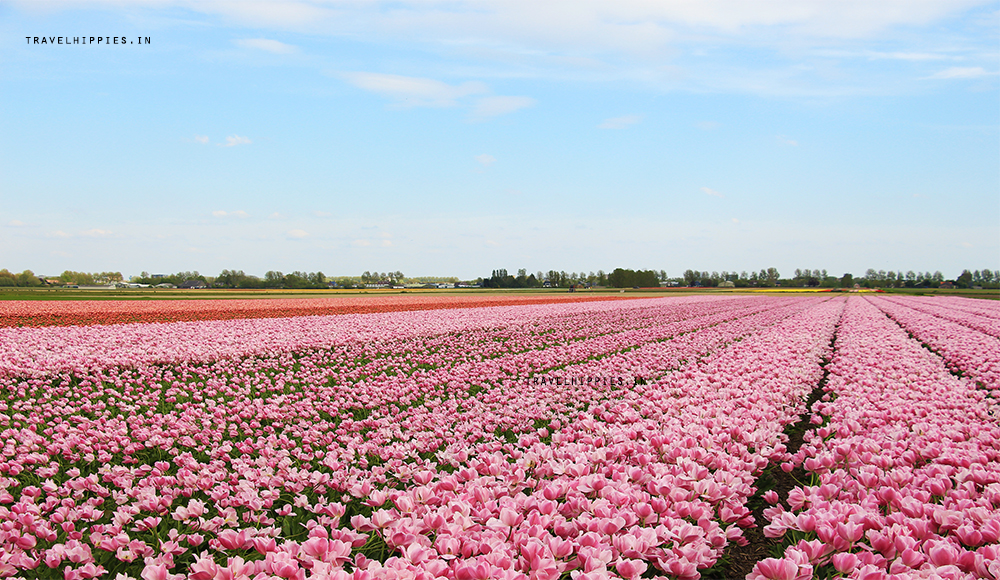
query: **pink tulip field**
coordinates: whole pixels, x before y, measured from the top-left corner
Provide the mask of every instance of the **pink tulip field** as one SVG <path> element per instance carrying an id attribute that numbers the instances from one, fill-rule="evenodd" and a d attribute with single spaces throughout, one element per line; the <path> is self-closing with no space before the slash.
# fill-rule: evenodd
<path id="1" fill-rule="evenodd" d="M 0 576 L 25 578 L 169 580 L 570 579 L 723 577 L 733 548 L 748 543 L 746 532 L 760 528 L 774 550 L 755 564 L 747 579 L 797 580 L 811 578 L 1000 578 L 1000 303 L 959 298 L 805 295 L 706 295 L 302 316 L 0 329 Z M 763 490 L 764 473 L 782 473 L 799 480 L 789 491 Z M 804 430 L 801 447 L 789 439 L 794 429 Z"/>

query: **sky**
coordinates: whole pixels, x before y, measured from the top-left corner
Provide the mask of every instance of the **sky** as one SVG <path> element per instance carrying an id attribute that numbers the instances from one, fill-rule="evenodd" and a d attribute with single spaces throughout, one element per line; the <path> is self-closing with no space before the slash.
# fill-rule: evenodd
<path id="1" fill-rule="evenodd" d="M 230 268 L 261 276 L 268 270 L 357 275 L 366 270 L 473 279 L 496 269 L 581 272 L 616 269 L 751 271 L 775 266 L 784 276 L 801 267 L 862 275 L 867 268 L 940 272 L 952 279 L 964 269 L 1000 269 L 1000 2 L 972 0 L 291 0 L 0 0 L 0 268 L 55 276 L 65 270 L 167 273 L 196 270 L 209 276 Z"/>

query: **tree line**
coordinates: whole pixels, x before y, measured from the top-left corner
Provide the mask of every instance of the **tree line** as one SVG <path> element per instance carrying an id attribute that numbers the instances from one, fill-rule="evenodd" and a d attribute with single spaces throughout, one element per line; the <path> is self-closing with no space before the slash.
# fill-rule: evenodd
<path id="1" fill-rule="evenodd" d="M 494 270 L 489 278 L 484 278 L 479 281 L 485 288 L 537 288 L 544 287 L 563 288 L 605 286 L 621 288 L 630 287 L 655 287 L 668 280 L 665 271 L 643 270 L 636 271 L 629 269 L 617 268 L 610 273 L 599 270 L 595 273 L 555 271 L 527 273 L 526 269 L 519 269 L 516 276 L 509 274 L 506 269 Z"/>
<path id="2" fill-rule="evenodd" d="M 757 271 L 703 271 L 688 269 L 679 277 L 669 277 L 664 270 L 634 270 L 618 268 L 608 274 L 602 270 L 587 273 L 583 272 L 547 271 L 530 274 L 524 269 L 518 270 L 517 275 L 510 275 L 506 269 L 494 270 L 490 277 L 481 279 L 482 286 L 490 288 L 575 287 L 590 287 L 597 286 L 621 288 L 632 287 L 680 286 L 689 287 L 797 287 L 852 288 L 856 285 L 865 288 L 935 288 L 948 281 L 958 288 L 980 287 L 993 289 L 1000 288 L 1000 270 L 964 270 L 955 280 L 946 280 L 941 272 L 891 271 L 868 269 L 863 276 L 854 277 L 850 272 L 839 276 L 830 275 L 826 269 L 795 269 L 793 275 L 783 277 L 776 268 L 771 267 Z"/>
<path id="3" fill-rule="evenodd" d="M 782 277 L 776 269 L 769 268 L 758 272 L 713 272 L 690 270 L 684 272 L 683 278 L 685 286 L 696 286 L 711 287 L 731 284 L 735 287 L 771 287 L 776 286 L 793 287 L 852 288 L 856 285 L 863 288 L 924 288 L 937 287 L 946 282 L 950 282 L 955 286 L 961 288 L 969 288 L 977 286 L 984 288 L 1000 288 L 1000 270 L 987 269 L 971 271 L 965 269 L 955 280 L 946 280 L 941 272 L 892 271 L 868 269 L 863 276 L 854 277 L 851 273 L 846 273 L 839 277 L 830 275 L 826 269 L 796 269 L 791 277 Z"/>
<path id="4" fill-rule="evenodd" d="M 681 276 L 670 278 L 664 270 L 636 270 L 617 268 L 612 271 L 571 272 L 551 270 L 529 273 L 523 268 L 511 275 L 506 269 L 493 270 L 490 276 L 471 282 L 487 288 L 564 288 L 601 286 L 618 288 L 670 286 L 701 287 L 797 287 L 852 288 L 856 286 L 868 288 L 935 288 L 947 282 L 959 288 L 981 287 L 991 289 L 1000 289 L 1000 269 L 963 270 L 956 279 L 948 280 L 940 271 L 930 272 L 880 270 L 868 269 L 861 277 L 846 273 L 838 277 L 830 274 L 826 269 L 796 269 L 792 275 L 783 277 L 775 267 L 750 272 L 685 270 Z M 365 271 L 361 276 L 327 277 L 322 271 L 285 273 L 269 270 L 262 278 L 239 270 L 223 270 L 217 277 L 205 276 L 196 271 L 185 271 L 164 275 L 150 275 L 147 271 L 132 277 L 128 282 L 152 286 L 164 284 L 179 286 L 195 280 L 207 287 L 237 289 L 274 289 L 364 288 L 368 284 L 389 285 L 417 282 L 459 282 L 455 277 L 405 278 L 402 272 Z M 65 271 L 56 278 L 35 275 L 30 269 L 17 274 L 2 268 L 0 272 L 0 287 L 30 287 L 48 285 L 108 285 L 124 282 L 121 272 L 85 272 Z"/>
<path id="5" fill-rule="evenodd" d="M 19 274 L 15 274 L 3 268 L 0 272 L 0 287 L 32 287 L 45 285 L 53 282 L 64 285 L 105 285 L 123 281 L 123 275 L 119 272 L 98 272 L 92 273 L 65 271 L 57 277 L 51 279 L 36 275 L 30 270 L 25 270 Z"/>

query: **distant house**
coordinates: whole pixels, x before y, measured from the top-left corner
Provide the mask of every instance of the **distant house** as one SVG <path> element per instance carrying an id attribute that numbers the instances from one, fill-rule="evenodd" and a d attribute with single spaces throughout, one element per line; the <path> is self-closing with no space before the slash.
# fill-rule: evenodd
<path id="1" fill-rule="evenodd" d="M 180 285 L 179 288 L 186 289 L 202 289 L 206 288 L 205 283 L 200 280 L 187 280 Z"/>

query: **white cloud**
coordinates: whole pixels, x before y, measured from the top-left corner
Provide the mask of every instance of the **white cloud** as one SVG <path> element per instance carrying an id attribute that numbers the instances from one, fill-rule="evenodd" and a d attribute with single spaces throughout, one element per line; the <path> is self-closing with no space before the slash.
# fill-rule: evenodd
<path id="1" fill-rule="evenodd" d="M 352 240 L 351 245 L 357 247 L 366 247 L 371 245 L 371 242 L 367 240 L 361 239 L 357 239 L 353 241 Z"/>
<path id="2" fill-rule="evenodd" d="M 905 52 L 872 52 L 868 54 L 870 60 L 878 60 L 885 59 L 911 61 L 927 61 L 948 60 L 954 58 L 953 56 L 931 53 Z"/>
<path id="3" fill-rule="evenodd" d="M 458 105 L 458 99 L 477 94 L 489 93 L 489 89 L 484 83 L 476 81 L 468 81 L 458 85 L 451 85 L 434 79 L 366 72 L 348 72 L 338 75 L 356 87 L 383 95 L 396 100 L 398 105 L 406 107 L 417 106 L 442 107 L 450 107 Z"/>
<path id="4" fill-rule="evenodd" d="M 245 218 L 250 217 L 248 213 L 242 210 L 238 210 L 229 212 L 221 210 L 212 211 L 212 215 L 216 217 L 228 217 Z"/>
<path id="5" fill-rule="evenodd" d="M 226 141 L 225 145 L 219 144 L 226 147 L 231 147 L 239 145 L 247 145 L 253 143 L 250 139 L 246 137 L 237 135 L 236 135 L 226 137 Z"/>
<path id="6" fill-rule="evenodd" d="M 293 31 L 311 35 L 363 39 L 367 42 L 414 43 L 455 53 L 486 54 L 498 61 L 545 62 L 580 70 L 608 65 L 607 55 L 623 55 L 635 62 L 641 59 L 662 61 L 677 54 L 673 48 L 686 42 L 708 41 L 712 48 L 741 41 L 755 47 L 829 48 L 832 40 L 876 39 L 880 44 L 893 37 L 894 29 L 910 30 L 944 21 L 938 36 L 956 37 L 955 30 L 947 21 L 976 7 L 995 5 L 995 0 L 690 0 L 617 0 L 611 3 L 592 0 L 371 0 L 362 2 L 323 0 L 260 0 L 248 1 L 132 0 L 170 15 L 172 7 L 206 15 L 216 26 L 216 19 L 242 30 Z M 117 0 L 24 1 L 13 2 L 27 11 L 40 4 L 48 11 L 78 6 L 125 4 Z M 929 49 L 905 47 L 897 52 L 887 48 L 879 58 L 920 60 Z M 289 45 L 264 38 L 236 40 L 254 49 L 277 51 L 288 50 Z M 985 17 L 986 25 L 995 26 L 995 18 Z"/>
<path id="7" fill-rule="evenodd" d="M 270 219 L 282 219 L 286 217 L 286 216 L 278 212 L 274 212 L 267 217 Z"/>
<path id="8" fill-rule="evenodd" d="M 253 39 L 240 39 L 233 41 L 239 46 L 246 48 L 250 48 L 262 50 L 276 54 L 291 54 L 298 51 L 297 47 L 274 40 L 261 38 L 255 38 Z"/>
<path id="9" fill-rule="evenodd" d="M 61 230 L 57 230 L 46 235 L 49 237 L 68 238 L 72 235 L 68 233 Z"/>
<path id="10" fill-rule="evenodd" d="M 385 239 L 381 241 L 381 246 L 384 247 L 390 247 L 394 244 L 391 240 Z"/>
<path id="11" fill-rule="evenodd" d="M 736 224 L 740 223 L 740 221 L 739 219 L 734 217 L 733 219 L 732 217 L 732 222 Z"/>
<path id="12" fill-rule="evenodd" d="M 486 167 L 492 166 L 491 165 L 496 162 L 496 158 L 491 155 L 486 154 L 482 154 L 474 157 L 476 161 Z"/>
<path id="13" fill-rule="evenodd" d="M 776 138 L 783 144 L 791 146 L 797 146 L 800 144 L 795 140 L 783 135 L 778 135 Z"/>
<path id="14" fill-rule="evenodd" d="M 624 116 L 606 119 L 602 123 L 598 125 L 598 128 L 605 129 L 622 129 L 637 123 L 641 120 L 641 116 L 635 115 L 627 115 Z"/>
<path id="15" fill-rule="evenodd" d="M 924 78 L 931 79 L 972 79 L 996 75 L 1000 73 L 987 71 L 981 67 L 951 67 Z"/>
<path id="16" fill-rule="evenodd" d="M 325 211 L 319 210 L 315 210 L 311 213 L 317 217 L 324 218 L 333 216 L 333 213 Z"/>
<path id="17" fill-rule="evenodd" d="M 89 237 L 104 237 L 108 236 L 112 234 L 112 232 L 108 230 L 98 229 L 95 228 L 81 232 L 81 235 Z"/>
<path id="18" fill-rule="evenodd" d="M 301 239 L 306 237 L 309 235 L 306 231 L 299 229 L 291 229 L 286 234 L 289 238 L 296 239 Z"/>
<path id="19" fill-rule="evenodd" d="M 714 190 L 707 187 L 702 187 L 700 188 L 702 192 L 708 195 L 718 197 L 722 199 L 723 195 L 717 191 Z"/>
<path id="20" fill-rule="evenodd" d="M 15 227 L 22 227 L 26 225 L 25 223 L 18 220 L 12 220 L 8 222 L 8 226 Z"/>
<path id="21" fill-rule="evenodd" d="M 209 137 L 207 136 L 195 135 L 194 138 L 195 141 L 202 144 L 208 144 L 209 142 Z"/>
<path id="22" fill-rule="evenodd" d="M 530 97 L 518 96 L 492 96 L 478 99 L 472 113 L 473 118 L 482 119 L 511 113 L 521 109 L 533 106 L 536 101 Z"/>
<path id="23" fill-rule="evenodd" d="M 251 2 L 189 2 L 185 0 L 157 0 L 156 5 L 173 4 L 256 28 L 291 29 L 309 33 L 350 34 L 360 37 L 381 36 L 398 39 L 428 39 L 445 44 L 478 42 L 485 46 L 531 47 L 537 50 L 558 47 L 573 53 L 581 49 L 610 49 L 634 52 L 656 51 L 685 30 L 747 34 L 759 31 L 781 31 L 776 36 L 807 38 L 853 38 L 873 36 L 890 27 L 923 25 L 979 5 L 989 4 L 989 0 L 900 0 L 858 1 L 828 0 L 716 0 L 684 1 L 618 0 L 609 3 L 590 0 L 548 0 L 542 4 L 534 0 L 418 0 L 354 2 L 329 2 L 264 0 Z"/>

